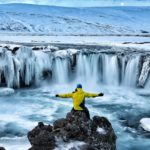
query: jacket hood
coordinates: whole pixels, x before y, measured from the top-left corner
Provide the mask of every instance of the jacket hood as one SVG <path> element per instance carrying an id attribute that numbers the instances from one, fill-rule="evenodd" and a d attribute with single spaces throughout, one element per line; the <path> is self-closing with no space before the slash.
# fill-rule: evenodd
<path id="1" fill-rule="evenodd" d="M 82 88 L 77 88 L 78 93 L 79 92 L 83 92 Z"/>

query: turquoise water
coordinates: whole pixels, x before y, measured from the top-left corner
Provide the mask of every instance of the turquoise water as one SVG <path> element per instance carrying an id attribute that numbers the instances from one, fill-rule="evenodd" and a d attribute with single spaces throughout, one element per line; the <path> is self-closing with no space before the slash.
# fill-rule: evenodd
<path id="1" fill-rule="evenodd" d="M 74 89 L 74 85 L 51 85 L 47 86 L 43 86 L 40 88 L 35 88 L 16 90 L 15 93 L 7 96 L 1 96 L 0 99 L 0 146 L 3 146 L 7 148 L 7 150 L 25 150 L 30 147 L 30 145 L 26 137 L 27 132 L 33 128 L 39 121 L 43 121 L 44 123 L 51 124 L 53 123 L 53 121 L 59 118 L 65 117 L 66 113 L 71 110 L 72 106 L 72 99 L 67 99 L 55 98 L 55 94 L 59 93 L 72 92 Z M 150 144 L 149 140 L 150 136 L 150 133 L 144 131 L 140 126 L 139 120 L 144 117 L 150 117 L 150 109 L 149 96 L 141 96 L 138 94 L 136 94 L 140 92 L 133 89 L 128 90 L 120 88 L 105 87 L 93 86 L 97 88 L 86 86 L 85 85 L 84 89 L 89 92 L 104 92 L 104 97 L 100 97 L 86 100 L 86 104 L 89 109 L 91 116 L 98 115 L 107 117 L 111 122 L 114 129 L 117 135 L 117 150 L 149 150 Z M 64 145 L 64 150 L 66 149 Z"/>

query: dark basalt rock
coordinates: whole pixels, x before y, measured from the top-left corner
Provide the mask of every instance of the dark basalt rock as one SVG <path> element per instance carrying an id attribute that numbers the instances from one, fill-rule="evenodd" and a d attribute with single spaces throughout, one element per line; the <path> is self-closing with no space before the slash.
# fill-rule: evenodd
<path id="1" fill-rule="evenodd" d="M 43 70 L 42 74 L 42 78 L 45 80 L 46 79 L 50 79 L 52 76 L 52 71 L 47 69 Z"/>
<path id="2" fill-rule="evenodd" d="M 17 54 L 16 53 L 19 49 L 19 47 L 14 47 L 12 51 L 13 54 Z"/>
<path id="3" fill-rule="evenodd" d="M 0 147 L 0 150 L 7 150 L 3 147 Z"/>
<path id="4" fill-rule="evenodd" d="M 32 146 L 29 150 L 53 150 L 56 146 L 57 148 L 57 143 L 55 139 L 60 138 L 65 142 L 69 142 L 70 140 L 77 141 L 81 141 L 85 143 L 84 145 L 80 146 L 79 145 L 80 150 L 115 150 L 116 148 L 116 136 L 110 122 L 104 117 L 94 116 L 92 120 L 87 118 L 85 113 L 81 111 L 76 111 L 78 112 L 69 112 L 65 118 L 60 119 L 56 120 L 53 124 L 53 126 L 49 125 L 44 125 L 41 121 L 34 129 L 28 133 L 28 138 Z M 77 150 L 75 149 L 77 148 L 73 147 L 69 150 Z M 106 132 L 103 132 L 99 131 L 98 128 L 99 128 Z"/>
<path id="5" fill-rule="evenodd" d="M 33 129 L 33 130 L 28 133 L 28 138 L 32 146 L 33 147 L 29 149 L 32 150 L 50 150 L 54 149 L 55 145 L 56 147 L 55 142 L 55 138 L 53 133 L 52 132 L 52 126 L 48 125 L 45 125 L 41 122 L 39 122 L 38 126 Z"/>

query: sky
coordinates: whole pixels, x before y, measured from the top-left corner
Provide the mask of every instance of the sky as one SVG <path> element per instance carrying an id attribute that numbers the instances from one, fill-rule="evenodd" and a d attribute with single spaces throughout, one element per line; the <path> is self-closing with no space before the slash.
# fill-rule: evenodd
<path id="1" fill-rule="evenodd" d="M 64 6 L 71 7 L 86 7 L 103 6 L 150 6 L 150 0 L 0 0 L 0 4 L 13 3 L 24 3 L 31 4 L 48 5 Z"/>

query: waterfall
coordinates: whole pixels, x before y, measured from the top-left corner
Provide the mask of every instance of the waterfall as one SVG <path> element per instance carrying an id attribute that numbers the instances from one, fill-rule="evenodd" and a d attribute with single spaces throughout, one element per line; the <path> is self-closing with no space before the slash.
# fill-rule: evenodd
<path id="1" fill-rule="evenodd" d="M 61 84 L 62 83 L 67 83 L 69 79 L 69 64 L 68 59 L 58 58 L 59 57 L 55 58 L 53 65 L 53 69 L 52 70 L 53 74 L 53 78 L 52 78 L 54 82 Z"/>
<path id="2" fill-rule="evenodd" d="M 99 66 L 101 66 L 100 61 L 99 63 L 100 55 L 98 54 L 91 54 L 90 57 L 90 63 L 91 67 L 90 65 L 91 72 L 91 76 L 94 80 L 95 83 L 98 83 L 100 81 L 102 74 L 100 69 Z"/>
<path id="3" fill-rule="evenodd" d="M 78 82 L 85 82 L 85 83 L 90 81 L 91 82 L 92 80 L 92 83 L 96 83 L 98 82 L 100 78 L 99 78 L 101 74 L 100 73 L 98 69 L 99 67 L 98 68 L 99 64 L 99 54 L 84 54 L 80 53 L 79 56 L 78 55 L 76 62 L 77 60 L 76 73 L 76 78 Z"/>
<path id="4" fill-rule="evenodd" d="M 0 49 L 0 84 L 2 84 L 2 79 L 5 80 L 7 87 L 20 87 L 20 84 L 22 84 L 26 86 L 28 86 L 35 83 L 36 84 L 38 84 L 40 77 L 41 79 L 42 73 L 45 69 L 50 70 L 51 70 L 51 60 L 48 55 L 42 52 L 36 52 L 32 51 L 32 49 L 28 47 L 21 47 L 17 52 L 15 55 L 3 48 Z"/>
<path id="5" fill-rule="evenodd" d="M 138 74 L 138 71 L 139 67 L 138 69 L 139 61 L 140 57 L 139 56 L 135 56 L 137 57 L 130 58 L 127 63 L 125 70 L 124 83 L 125 86 L 131 87 L 135 87 L 136 85 L 137 80 L 138 76 L 137 78 Z"/>
<path id="6" fill-rule="evenodd" d="M 77 78 L 79 82 L 84 81 L 84 82 L 89 80 L 90 74 L 90 66 L 87 55 L 82 55 L 84 54 L 80 53 L 79 56 L 78 55 L 76 62 L 77 60 L 77 67 L 76 65 L 77 70 L 76 71 L 77 73 L 76 78 Z"/>
<path id="7" fill-rule="evenodd" d="M 49 56 L 48 54 L 41 51 L 36 51 L 34 52 L 35 58 L 35 63 L 34 61 L 35 65 L 35 74 L 34 72 L 35 76 L 35 81 L 36 85 L 39 85 L 41 81 L 41 80 L 43 77 L 43 73 L 44 71 L 48 73 L 47 76 L 51 76 L 51 73 L 50 75 L 52 68 L 53 55 L 50 54 Z"/>
<path id="8" fill-rule="evenodd" d="M 0 84 L 2 81 L 2 76 L 6 77 L 5 78 L 5 81 L 8 87 L 12 87 L 13 86 L 14 72 L 13 58 L 10 52 L 8 51 L 4 48 L 0 48 L 0 79 L 1 77 L 0 82 L 1 80 Z"/>
<path id="9" fill-rule="evenodd" d="M 34 85 L 39 85 L 44 80 L 48 79 L 47 82 L 57 83 L 60 84 L 69 83 L 74 81 L 83 83 L 91 85 L 92 84 L 103 84 L 111 86 L 116 86 L 139 87 L 137 86 L 144 87 L 149 87 L 150 79 L 150 57 L 148 56 L 141 61 L 141 54 L 129 54 L 119 55 L 118 53 L 90 52 L 91 51 L 74 50 L 71 52 L 68 50 L 64 50 L 48 51 L 46 52 L 41 50 L 37 51 L 31 50 L 33 48 L 21 46 L 18 51 L 14 54 L 4 48 L 0 48 L 0 86 L 15 87 L 27 86 Z"/>
<path id="10" fill-rule="evenodd" d="M 104 54 L 103 57 L 103 80 L 104 80 L 103 82 L 108 85 L 119 85 L 119 72 L 118 59 L 116 55 L 115 56 L 111 55 L 108 55 Z"/>

